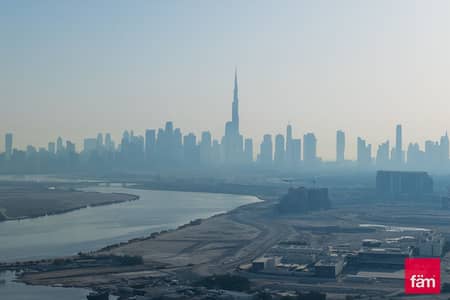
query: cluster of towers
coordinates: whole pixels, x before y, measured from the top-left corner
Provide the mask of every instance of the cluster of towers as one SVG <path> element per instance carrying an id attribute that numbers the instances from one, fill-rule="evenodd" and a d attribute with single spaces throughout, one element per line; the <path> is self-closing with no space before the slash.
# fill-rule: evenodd
<path id="1" fill-rule="evenodd" d="M 317 139 L 314 133 L 305 133 L 302 139 L 294 137 L 292 126 L 288 123 L 285 134 L 276 134 L 273 139 L 271 134 L 265 134 L 258 149 L 254 149 L 253 140 L 242 135 L 240 131 L 238 78 L 235 70 L 231 120 L 225 123 L 225 133 L 221 140 L 214 139 L 209 131 L 202 132 L 200 141 L 193 132 L 183 135 L 180 128 L 175 128 L 173 122 L 167 121 L 164 128 L 146 130 L 144 136 L 135 135 L 133 131 L 125 131 L 117 147 L 109 133 L 103 134 L 99 133 L 96 138 L 88 138 L 84 140 L 83 151 L 76 152 L 75 144 L 70 141 L 64 142 L 60 136 L 56 142 L 49 142 L 47 149 L 28 146 L 25 152 L 13 148 L 13 135 L 9 133 L 5 135 L 5 152 L 0 155 L 0 161 L 10 161 L 13 157 L 30 159 L 30 157 L 38 160 L 43 157 L 48 161 L 53 158 L 70 157 L 74 163 L 88 161 L 94 166 L 97 160 L 107 164 L 117 164 L 121 166 L 153 166 L 162 167 L 226 165 L 231 166 L 253 165 L 268 168 L 298 168 L 313 169 L 324 164 L 317 154 Z M 418 143 L 410 143 L 406 152 L 403 148 L 402 126 L 397 124 L 395 146 L 391 150 L 389 140 L 379 145 L 375 156 L 372 155 L 372 145 L 361 137 L 357 137 L 357 150 L 356 161 L 345 160 L 346 136 L 342 130 L 336 131 L 336 156 L 334 166 L 357 166 L 361 168 L 394 169 L 422 169 L 426 170 L 441 169 L 449 166 L 449 139 L 447 133 L 437 141 L 426 141 L 424 150 L 421 150 Z"/>

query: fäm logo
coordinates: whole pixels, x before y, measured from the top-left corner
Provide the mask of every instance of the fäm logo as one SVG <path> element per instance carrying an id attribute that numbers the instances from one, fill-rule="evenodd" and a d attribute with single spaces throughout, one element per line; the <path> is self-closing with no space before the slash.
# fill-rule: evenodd
<path id="1" fill-rule="evenodd" d="M 435 288 L 436 286 L 436 279 L 434 278 L 424 278 L 424 276 L 420 274 L 421 275 L 412 275 L 410 279 L 411 284 L 411 288 Z"/>
<path id="2" fill-rule="evenodd" d="M 405 261 L 405 294 L 436 294 L 440 293 L 440 258 L 407 258 Z"/>

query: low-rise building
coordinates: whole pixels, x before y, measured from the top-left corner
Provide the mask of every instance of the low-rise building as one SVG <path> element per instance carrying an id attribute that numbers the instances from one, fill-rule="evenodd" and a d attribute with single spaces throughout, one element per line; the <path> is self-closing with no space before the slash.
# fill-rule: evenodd
<path id="1" fill-rule="evenodd" d="M 312 263 L 317 260 L 317 258 L 323 251 L 323 249 L 317 248 L 313 248 L 309 246 L 303 245 L 282 244 L 278 244 L 271 248 L 268 252 L 269 255 L 282 257 L 281 262 L 291 264 L 307 264 Z"/>
<path id="2" fill-rule="evenodd" d="M 360 250 L 354 258 L 353 262 L 359 265 L 367 267 L 386 268 L 403 268 L 404 264 L 404 260 L 409 257 L 409 252 L 405 250 L 398 248 L 365 248 Z"/>
<path id="3" fill-rule="evenodd" d="M 337 277 L 341 273 L 343 269 L 345 264 L 345 260 L 344 257 L 330 257 L 317 261 L 314 266 L 315 268 L 315 272 L 316 276 L 320 277 L 333 278 Z"/>
<path id="4" fill-rule="evenodd" d="M 257 272 L 270 270 L 274 270 L 276 266 L 280 263 L 280 257 L 274 256 L 272 257 L 261 257 L 256 259 L 252 261 L 252 271 Z"/>
<path id="5" fill-rule="evenodd" d="M 422 237 L 420 237 L 417 244 L 418 248 L 419 256 L 424 257 L 439 257 L 443 255 L 443 252 L 445 241 L 444 237 L 440 234 L 435 233 L 431 232 L 425 232 Z"/>

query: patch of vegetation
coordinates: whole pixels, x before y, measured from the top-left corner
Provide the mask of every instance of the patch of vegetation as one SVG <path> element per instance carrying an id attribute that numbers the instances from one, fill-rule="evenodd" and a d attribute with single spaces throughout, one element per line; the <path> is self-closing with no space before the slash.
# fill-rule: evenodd
<path id="1" fill-rule="evenodd" d="M 71 259 L 65 258 L 58 258 L 53 260 L 52 265 L 57 266 L 62 266 L 66 264 L 71 262 Z"/>
<path id="2" fill-rule="evenodd" d="M 326 295 L 327 294 L 314 291 L 310 291 L 310 292 L 304 294 L 302 293 L 299 294 L 297 299 L 300 300 L 326 300 Z"/>
<path id="3" fill-rule="evenodd" d="M 450 251 L 450 241 L 445 241 L 445 242 L 443 249 L 443 253 L 442 251 L 443 255 L 444 255 Z"/>
<path id="4" fill-rule="evenodd" d="M 133 256 L 129 255 L 117 256 L 116 255 L 111 258 L 116 261 L 121 265 L 129 266 L 132 265 L 140 265 L 144 263 L 143 258 L 140 256 Z"/>
<path id="5" fill-rule="evenodd" d="M 318 292 L 312 291 L 305 293 L 296 293 L 296 295 L 291 295 L 289 296 L 287 295 L 280 298 L 277 297 L 276 299 L 287 300 L 326 300 L 326 295 L 327 294 Z M 253 298 L 253 300 L 271 300 L 275 298 L 269 292 L 263 291 L 259 291 Z"/>
<path id="6" fill-rule="evenodd" d="M 0 213 L 0 222 L 3 221 L 7 220 L 6 216 L 5 215 L 1 210 Z"/>
<path id="7" fill-rule="evenodd" d="M 441 293 L 446 293 L 450 292 L 450 283 L 443 283 L 441 289 Z"/>
<path id="8" fill-rule="evenodd" d="M 235 291 L 239 291 L 241 292 L 250 290 L 250 281 L 245 277 L 234 275 L 228 274 L 226 275 L 215 275 L 204 278 L 198 281 L 196 285 L 205 287 L 211 289 L 221 289 Z"/>

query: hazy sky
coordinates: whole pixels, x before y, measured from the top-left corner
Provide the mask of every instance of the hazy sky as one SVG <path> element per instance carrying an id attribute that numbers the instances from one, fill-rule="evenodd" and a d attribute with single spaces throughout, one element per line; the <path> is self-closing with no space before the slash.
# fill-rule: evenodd
<path id="1" fill-rule="evenodd" d="M 231 118 L 231 108 L 234 66 L 239 69 L 241 131 L 244 135 L 253 137 L 257 148 L 264 133 L 283 133 L 289 120 L 297 137 L 312 130 L 318 138 L 318 154 L 326 159 L 334 158 L 336 129 L 346 131 L 348 158 L 354 158 L 356 137 L 360 135 L 375 145 L 389 138 L 393 142 L 396 123 L 404 124 L 404 142 L 439 138 L 450 126 L 450 1 L 423 0 L 323 1 L 197 1 L 193 0 L 173 1 L 36 1 L 0 1 L 0 134 L 13 131 L 16 146 L 23 147 L 29 144 L 41 146 L 60 135 L 75 142 L 80 150 L 84 136 L 94 137 L 99 132 L 111 132 L 117 142 L 125 128 L 142 135 L 145 129 L 163 127 L 165 120 L 171 120 L 186 133 L 210 129 L 216 139 L 223 135 L 225 122 Z"/>

